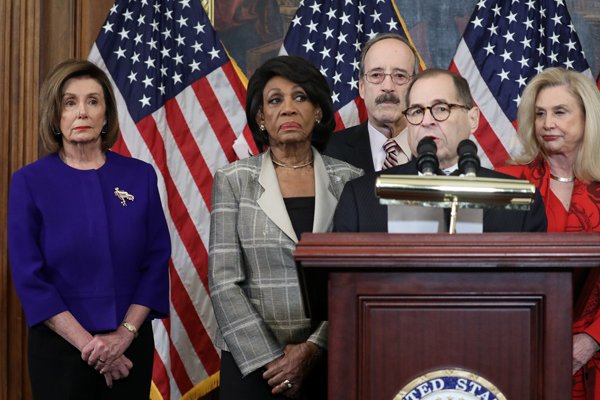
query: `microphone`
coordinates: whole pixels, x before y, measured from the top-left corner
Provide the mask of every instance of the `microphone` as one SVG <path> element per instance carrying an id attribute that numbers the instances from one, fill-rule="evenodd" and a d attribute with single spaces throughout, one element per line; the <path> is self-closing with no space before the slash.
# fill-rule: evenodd
<path id="1" fill-rule="evenodd" d="M 418 171 L 427 176 L 435 175 L 439 167 L 439 161 L 436 154 L 437 152 L 437 146 L 434 141 L 431 137 L 427 137 L 420 140 L 417 147 L 417 165 Z"/>
<path id="2" fill-rule="evenodd" d="M 480 168 L 480 160 L 477 154 L 477 148 L 474 142 L 468 139 L 465 139 L 459 143 L 457 148 L 457 152 L 459 156 L 458 166 L 460 173 L 470 177 L 474 177 Z"/>

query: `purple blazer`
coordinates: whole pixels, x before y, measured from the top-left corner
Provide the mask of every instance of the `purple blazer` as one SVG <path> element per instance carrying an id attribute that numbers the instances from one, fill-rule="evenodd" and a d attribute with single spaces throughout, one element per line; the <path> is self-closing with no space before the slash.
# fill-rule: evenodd
<path id="1" fill-rule="evenodd" d="M 116 329 L 122 321 L 129 306 L 135 303 L 151 308 L 150 318 L 166 318 L 169 308 L 169 277 L 170 239 L 158 192 L 156 174 L 149 164 L 108 151 L 105 165 L 96 170 L 80 170 L 69 167 L 55 154 L 51 154 L 15 172 L 11 180 L 8 213 L 8 241 L 11 269 L 16 290 L 22 303 L 29 326 L 34 326 L 67 309 L 90 332 L 108 331 Z M 115 192 L 116 187 L 134 196 L 134 200 L 125 200 L 125 206 Z"/>

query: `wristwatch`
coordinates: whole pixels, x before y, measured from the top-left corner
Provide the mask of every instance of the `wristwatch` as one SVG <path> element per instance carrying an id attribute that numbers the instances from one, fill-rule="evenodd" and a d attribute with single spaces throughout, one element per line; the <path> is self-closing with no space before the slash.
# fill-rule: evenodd
<path id="1" fill-rule="evenodd" d="M 132 324 L 128 322 L 123 322 L 121 325 L 135 336 L 133 337 L 136 338 L 138 337 L 138 331 L 136 327 Z"/>

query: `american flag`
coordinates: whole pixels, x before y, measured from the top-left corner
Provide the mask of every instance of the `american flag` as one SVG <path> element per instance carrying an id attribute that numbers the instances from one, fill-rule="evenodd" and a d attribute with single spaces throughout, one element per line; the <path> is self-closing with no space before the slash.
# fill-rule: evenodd
<path id="1" fill-rule="evenodd" d="M 412 42 L 405 24 L 392 0 L 303 0 L 300 5 L 286 35 L 280 54 L 290 54 L 304 57 L 312 62 L 326 78 L 332 91 L 333 106 L 336 112 L 336 130 L 356 125 L 366 120 L 367 116 L 364 104 L 358 93 L 360 51 L 365 42 L 382 32 L 394 32 L 406 37 Z"/>
<path id="2" fill-rule="evenodd" d="M 479 154 L 483 164 L 489 167 L 501 166 L 511 156 L 517 155 L 521 149 L 516 136 L 515 123 L 521 93 L 529 79 L 547 67 L 561 67 L 584 72 L 593 78 L 564 0 L 479 0 L 465 31 L 449 69 L 456 71 L 469 82 L 475 101 L 481 111 L 481 119 L 475 138 L 480 148 Z"/>
<path id="3" fill-rule="evenodd" d="M 171 298 L 170 318 L 153 322 L 155 345 L 152 398 L 174 399 L 198 394 L 217 385 L 220 360 L 218 351 L 213 344 L 218 329 L 209 297 L 207 277 L 210 204 L 213 174 L 217 168 L 237 159 L 232 145 L 240 137 L 252 143 L 244 112 L 245 88 L 198 0 L 117 0 L 112 7 L 88 58 L 108 73 L 116 92 L 122 137 L 112 150 L 150 162 L 157 170 L 162 201 L 171 234 L 172 256 L 170 263 Z"/>

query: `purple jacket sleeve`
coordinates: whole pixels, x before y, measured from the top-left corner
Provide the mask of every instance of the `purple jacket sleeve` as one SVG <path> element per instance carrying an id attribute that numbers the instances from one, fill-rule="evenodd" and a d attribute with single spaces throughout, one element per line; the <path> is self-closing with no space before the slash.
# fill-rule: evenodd
<path id="1" fill-rule="evenodd" d="M 17 171 L 12 178 L 10 188 L 8 210 L 8 242 L 10 261 L 14 284 L 23 306 L 28 324 L 32 326 L 38 324 L 59 313 L 68 310 L 56 288 L 45 279 L 43 268 L 45 262 L 39 242 L 42 216 L 36 208 L 24 175 L 21 171 Z"/>

